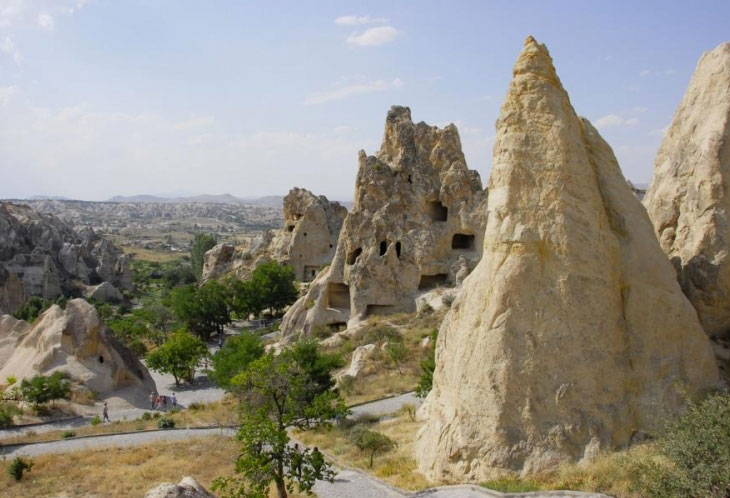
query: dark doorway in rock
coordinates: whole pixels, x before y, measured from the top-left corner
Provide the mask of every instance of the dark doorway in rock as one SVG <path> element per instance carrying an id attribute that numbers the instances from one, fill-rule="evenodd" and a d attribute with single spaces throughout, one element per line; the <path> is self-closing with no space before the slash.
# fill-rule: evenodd
<path id="1" fill-rule="evenodd" d="M 306 282 L 312 281 L 316 277 L 317 273 L 319 270 L 319 266 L 307 265 L 305 265 L 303 271 L 303 281 Z"/>
<path id="2" fill-rule="evenodd" d="M 457 233 L 453 235 L 452 242 L 452 249 L 465 250 L 474 250 L 474 243 L 475 239 L 474 235 L 470 235 L 466 234 Z"/>
<path id="3" fill-rule="evenodd" d="M 380 243 L 379 250 L 379 254 L 380 256 L 384 256 L 386 254 L 388 245 L 387 242 L 388 241 L 381 241 Z"/>
<path id="4" fill-rule="evenodd" d="M 293 232 L 295 228 L 295 225 L 288 225 L 287 228 L 288 232 Z"/>
<path id="5" fill-rule="evenodd" d="M 401 250 L 402 246 L 400 241 L 397 241 L 395 245 L 397 257 L 400 259 L 401 255 Z"/>
<path id="6" fill-rule="evenodd" d="M 410 184 L 412 184 L 412 175 L 409 174 L 407 178 L 407 182 Z"/>
<path id="7" fill-rule="evenodd" d="M 434 288 L 438 286 L 447 282 L 448 278 L 448 274 L 442 274 L 428 275 L 422 275 L 419 284 L 419 289 L 422 290 Z"/>
<path id="8" fill-rule="evenodd" d="M 366 316 L 383 315 L 391 314 L 396 312 L 397 308 L 392 305 L 382 305 L 370 304 L 372 305 L 367 305 L 365 314 Z"/>
<path id="9" fill-rule="evenodd" d="M 328 308 L 350 309 L 350 293 L 349 286 L 343 283 L 328 283 Z"/>
<path id="10" fill-rule="evenodd" d="M 426 207 L 428 216 L 434 221 L 441 222 L 447 221 L 448 215 L 448 208 L 439 201 L 431 201 L 433 202 L 428 202 Z"/>
<path id="11" fill-rule="evenodd" d="M 100 355 L 98 358 L 99 363 L 103 364 L 104 363 L 104 359 L 103 355 Z"/>
<path id="12" fill-rule="evenodd" d="M 350 265 L 354 265 L 361 254 L 362 252 L 362 248 L 358 248 L 353 251 L 350 252 L 347 257 L 347 264 Z"/>

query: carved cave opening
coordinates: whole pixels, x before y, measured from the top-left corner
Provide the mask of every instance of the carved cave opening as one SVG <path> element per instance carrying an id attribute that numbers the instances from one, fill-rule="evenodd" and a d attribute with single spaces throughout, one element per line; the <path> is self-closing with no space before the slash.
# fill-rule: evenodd
<path id="1" fill-rule="evenodd" d="M 440 273 L 442 274 L 428 275 L 422 275 L 419 284 L 419 290 L 422 290 L 434 288 L 447 282 L 448 278 L 448 274 Z"/>
<path id="2" fill-rule="evenodd" d="M 428 202 L 426 208 L 427 214 L 431 219 L 433 221 L 439 222 L 443 222 L 447 221 L 448 215 L 448 208 L 439 201 L 431 201 L 433 202 Z"/>
<path id="3" fill-rule="evenodd" d="M 330 282 L 328 285 L 328 307 L 333 308 L 350 309 L 350 291 L 349 286 L 343 283 L 334 283 Z"/>
<path id="4" fill-rule="evenodd" d="M 452 242 L 452 249 L 467 250 L 473 250 L 474 246 L 475 236 L 466 234 L 457 233 L 453 235 Z"/>

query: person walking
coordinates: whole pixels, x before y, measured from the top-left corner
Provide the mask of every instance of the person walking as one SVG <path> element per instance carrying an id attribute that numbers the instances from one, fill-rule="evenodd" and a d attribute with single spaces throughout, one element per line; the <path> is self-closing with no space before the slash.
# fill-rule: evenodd
<path id="1" fill-rule="evenodd" d="M 103 411 L 103 417 L 102 421 L 105 422 L 110 422 L 110 417 L 109 419 L 107 403 L 108 402 L 104 402 Z"/>
<path id="2" fill-rule="evenodd" d="M 156 397 L 154 393 L 155 392 L 151 392 L 149 396 L 150 407 L 151 411 L 155 409 L 155 405 Z"/>
<path id="3" fill-rule="evenodd" d="M 293 472 L 297 479 L 301 480 L 302 474 L 302 456 L 299 449 L 299 446 L 296 442 L 293 447 L 293 452 L 291 453 L 290 462 L 291 468 Z"/>
<path id="4" fill-rule="evenodd" d="M 221 335 L 219 335 L 218 340 L 218 348 L 221 349 L 222 349 L 223 343 L 223 339 Z"/>
<path id="5" fill-rule="evenodd" d="M 166 411 L 167 407 L 167 397 L 166 395 L 162 395 L 162 410 L 165 411 Z"/>
<path id="6" fill-rule="evenodd" d="M 159 394 L 156 398 L 156 406 L 158 410 L 160 410 L 162 406 L 162 399 L 160 395 Z"/>
<path id="7" fill-rule="evenodd" d="M 175 409 L 177 408 L 177 401 L 175 393 L 173 391 L 171 398 L 171 400 L 172 408 Z"/>
<path id="8" fill-rule="evenodd" d="M 312 451 L 310 462 L 313 469 L 318 474 L 324 468 L 325 462 L 324 457 L 317 447 L 314 447 Z"/>

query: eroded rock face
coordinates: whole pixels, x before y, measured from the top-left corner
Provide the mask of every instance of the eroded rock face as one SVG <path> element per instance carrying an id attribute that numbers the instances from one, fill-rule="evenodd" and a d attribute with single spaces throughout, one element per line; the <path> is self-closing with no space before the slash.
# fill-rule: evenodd
<path id="1" fill-rule="evenodd" d="M 600 451 L 626 446 L 636 432 L 652 432 L 666 415 L 676 413 L 682 406 L 684 391 L 695 397 L 718 385 L 718 374 L 709 342 L 656 239 L 649 218 L 622 175 L 612 151 L 588 121 L 577 117 L 557 76 L 546 47 L 528 38 L 515 66 L 514 75 L 497 126 L 483 257 L 466 281 L 442 325 L 437 342 L 433 388 L 419 414 L 427 420 L 416 440 L 420 471 L 432 479 L 481 481 L 507 471 L 529 473 L 592 457 Z"/>
<path id="2" fill-rule="evenodd" d="M 253 269 L 263 261 L 272 260 L 293 266 L 296 280 L 307 282 L 313 280 L 321 268 L 331 263 L 335 251 L 335 247 L 347 210 L 337 202 L 331 202 L 324 196 L 317 196 L 305 189 L 293 188 L 283 200 L 284 226 L 278 230 L 265 232 L 254 240 L 249 248 L 237 252 L 232 245 L 219 244 L 205 254 L 203 273 L 203 281 L 233 272 L 240 278 L 247 278 Z"/>
<path id="3" fill-rule="evenodd" d="M 19 379 L 28 378 L 40 373 L 48 374 L 58 370 L 65 371 L 96 393 L 106 394 L 119 389 L 129 387 L 138 390 L 142 399 L 155 390 L 155 385 L 146 368 L 134 355 L 119 342 L 101 321 L 95 308 L 83 299 L 73 299 L 67 303 L 64 311 L 56 304 L 37 318 L 33 325 L 15 319 L 8 315 L 0 318 L 0 359 L 4 359 L 0 368 L 1 379 L 13 375 Z"/>
<path id="4" fill-rule="evenodd" d="M 656 158 L 654 176 L 646 195 L 644 202 L 662 247 L 676 268 L 680 284 L 697 311 L 705 331 L 710 335 L 730 336 L 730 218 L 730 196 L 728 190 L 730 183 L 730 41 L 702 56 L 692 77 L 687 90 L 661 145 Z"/>
<path id="5" fill-rule="evenodd" d="M 145 494 L 144 498 L 216 498 L 204 488 L 192 477 L 184 477 L 178 484 L 168 483 L 164 483 L 150 490 Z"/>
<path id="6" fill-rule="evenodd" d="M 315 326 L 349 323 L 350 326 L 370 315 L 415 311 L 417 295 L 426 290 L 455 280 L 462 265 L 455 264 L 462 256 L 467 261 L 476 262 L 480 258 L 486 217 L 486 193 L 477 172 L 467 168 L 456 127 L 451 124 L 442 129 L 422 123 L 413 124 L 409 108 L 395 106 L 387 114 L 384 138 L 379 152 L 373 157 L 360 152 L 354 204 L 343 225 L 332 265 L 314 281 L 306 295 L 289 310 L 282 324 L 284 336 L 307 333 Z"/>
<path id="7" fill-rule="evenodd" d="M 0 308 L 7 313 L 15 312 L 29 296 L 38 296 L 48 299 L 54 299 L 63 294 L 72 294 L 78 284 L 95 285 L 105 281 L 122 289 L 132 289 L 132 284 L 128 258 L 113 244 L 90 230 L 79 233 L 53 216 L 37 213 L 26 206 L 3 202 L 0 206 Z"/>

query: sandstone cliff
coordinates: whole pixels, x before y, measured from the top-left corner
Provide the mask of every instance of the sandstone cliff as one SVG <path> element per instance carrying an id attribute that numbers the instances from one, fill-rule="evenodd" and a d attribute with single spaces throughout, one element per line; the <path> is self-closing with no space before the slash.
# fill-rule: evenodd
<path id="1" fill-rule="evenodd" d="M 309 332 L 313 326 L 352 324 L 370 315 L 415 311 L 415 299 L 419 293 L 438 285 L 453 282 L 461 266 L 455 263 L 462 257 L 473 265 L 480 258 L 486 215 L 486 195 L 477 172 L 467 168 L 456 126 L 449 125 L 442 129 L 422 123 L 413 124 L 409 108 L 395 106 L 388 112 L 382 145 L 376 156 L 367 156 L 363 150 L 359 154 L 359 167 L 356 180 L 354 206 L 345 220 L 337 245 L 332 265 L 313 282 L 307 294 L 291 307 L 281 324 L 284 337 Z"/>
<path id="2" fill-rule="evenodd" d="M 710 344 L 655 237 L 648 216 L 623 177 L 612 150 L 588 122 L 577 117 L 556 74 L 546 48 L 529 37 L 517 61 L 513 78 L 498 121 L 483 256 L 443 322 L 437 342 L 433 388 L 419 414 L 427 420 L 416 441 L 420 470 L 431 479 L 480 481 L 508 471 L 528 473 L 556 466 L 560 461 L 589 459 L 602 450 L 623 447 L 635 437 L 655 429 L 664 416 L 681 409 L 684 391 L 694 397 L 717 385 L 718 376 Z"/>
<path id="3" fill-rule="evenodd" d="M 656 157 L 654 176 L 644 201 L 662 247 L 674 265 L 682 288 L 696 309 L 705 331 L 711 335 L 730 336 L 730 195 L 728 191 L 730 183 L 730 41 L 702 56 Z"/>
<path id="4" fill-rule="evenodd" d="M 29 296 L 33 296 L 54 299 L 63 294 L 70 295 L 78 292 L 87 285 L 96 285 L 104 281 L 123 289 L 132 289 L 132 284 L 128 258 L 112 243 L 90 230 L 77 233 L 71 227 L 54 217 L 36 212 L 26 206 L 2 202 L 0 206 L 0 309 L 7 314 L 17 310 Z"/>
<path id="5" fill-rule="evenodd" d="M 33 325 L 5 314 L 0 320 L 0 379 L 15 375 L 19 380 L 39 374 L 48 374 L 58 370 L 64 371 L 96 393 L 105 394 L 124 388 L 130 388 L 138 394 L 134 399 L 143 400 L 151 391 L 155 391 L 155 385 L 147 369 L 130 351 L 126 349 L 102 323 L 95 308 L 83 299 L 75 299 L 68 302 L 64 311 L 55 304 L 36 319 Z"/>
<path id="6" fill-rule="evenodd" d="M 238 278 L 247 278 L 255 267 L 263 261 L 272 260 L 291 265 L 294 269 L 296 279 L 305 282 L 313 280 L 321 268 L 331 263 L 335 251 L 335 247 L 347 210 L 337 202 L 332 202 L 323 196 L 316 196 L 306 189 L 293 188 L 284 199 L 283 205 L 284 225 L 280 230 L 268 231 L 257 237 L 248 248 L 241 250 L 227 244 L 219 244 L 205 254 L 202 278 L 203 281 L 233 272 Z"/>

